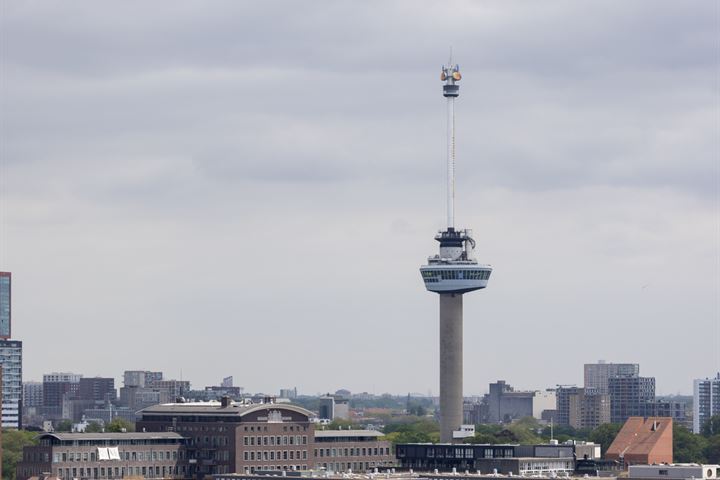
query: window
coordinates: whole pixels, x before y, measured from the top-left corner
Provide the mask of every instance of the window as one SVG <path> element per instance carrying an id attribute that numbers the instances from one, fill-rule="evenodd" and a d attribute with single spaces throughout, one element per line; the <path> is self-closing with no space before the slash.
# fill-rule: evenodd
<path id="1" fill-rule="evenodd" d="M 667 476 L 668 474 L 668 470 L 666 469 L 660 469 L 659 471 L 659 475 L 662 475 Z"/>

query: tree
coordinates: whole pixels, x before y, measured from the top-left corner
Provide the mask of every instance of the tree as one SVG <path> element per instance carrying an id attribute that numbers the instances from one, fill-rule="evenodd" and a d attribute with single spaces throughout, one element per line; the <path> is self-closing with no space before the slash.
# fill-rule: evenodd
<path id="1" fill-rule="evenodd" d="M 132 423 L 120 417 L 116 417 L 110 422 L 106 426 L 106 432 L 131 432 L 135 431 L 135 425 Z"/>
<path id="2" fill-rule="evenodd" d="M 59 421 L 54 427 L 54 430 L 58 432 L 70 432 L 72 429 L 72 421 L 68 419 L 67 419 Z"/>
<path id="3" fill-rule="evenodd" d="M 84 433 L 96 433 L 103 432 L 103 428 L 101 424 L 97 422 L 90 422 L 86 427 L 84 431 L 86 432 Z"/>
<path id="4" fill-rule="evenodd" d="M 708 444 L 708 440 L 703 436 L 694 434 L 683 426 L 674 423 L 673 428 L 673 449 L 674 453 L 673 458 L 674 462 L 681 463 L 706 463 L 705 450 Z"/>
<path id="5" fill-rule="evenodd" d="M 33 445 L 37 443 L 36 437 L 38 433 L 19 430 L 3 430 L 2 435 L 2 471 L 4 480 L 15 480 L 16 476 L 16 463 L 22 459 L 23 446 Z"/>
<path id="6" fill-rule="evenodd" d="M 612 443 L 622 427 L 623 425 L 608 423 L 600 425 L 592 431 L 588 437 L 588 439 L 594 443 L 601 445 L 601 453 L 604 455 Z"/>
<path id="7" fill-rule="evenodd" d="M 702 425 L 701 432 L 702 435 L 707 438 L 720 433 L 720 415 L 714 415 L 709 419 Z"/>
<path id="8" fill-rule="evenodd" d="M 386 435 L 386 439 L 394 444 L 401 443 L 434 443 L 439 441 L 439 424 L 433 420 L 426 418 L 418 420 L 411 422 L 395 423 L 386 425 L 384 432 Z"/>
<path id="9" fill-rule="evenodd" d="M 348 429 L 352 428 L 356 424 L 349 420 L 339 419 L 335 419 L 324 428 L 329 430 Z"/>
<path id="10" fill-rule="evenodd" d="M 708 462 L 712 464 L 716 464 L 720 463 L 720 434 L 717 434 L 707 439 L 707 445 L 703 451 L 704 454 Z"/>

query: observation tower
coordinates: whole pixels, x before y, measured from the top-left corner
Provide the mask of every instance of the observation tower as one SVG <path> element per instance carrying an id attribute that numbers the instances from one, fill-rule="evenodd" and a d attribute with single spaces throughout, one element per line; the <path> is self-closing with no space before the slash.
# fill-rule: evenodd
<path id="1" fill-rule="evenodd" d="M 454 217 L 455 173 L 455 116 L 454 112 L 455 100 L 459 95 L 459 83 L 461 76 L 458 65 L 453 63 L 451 58 L 449 64 L 442 67 L 443 94 L 447 102 L 447 230 L 439 231 L 435 238 L 439 243 L 439 254 L 429 257 L 427 263 L 420 268 L 421 275 L 428 291 L 439 293 L 440 332 L 440 428 L 441 442 L 453 442 L 453 430 L 458 430 L 463 419 L 463 294 L 486 287 L 492 271 L 491 265 L 478 263 L 474 256 L 475 242 L 469 229 L 456 229 Z"/>

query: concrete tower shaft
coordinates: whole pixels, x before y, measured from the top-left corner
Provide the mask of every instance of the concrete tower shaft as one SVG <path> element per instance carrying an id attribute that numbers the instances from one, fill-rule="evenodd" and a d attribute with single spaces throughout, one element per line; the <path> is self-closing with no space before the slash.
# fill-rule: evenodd
<path id="1" fill-rule="evenodd" d="M 463 419 L 463 294 L 440 294 L 440 328 L 439 332 L 440 338 L 440 430 L 441 442 L 451 442 L 453 437 L 453 431 L 459 428 Z"/>

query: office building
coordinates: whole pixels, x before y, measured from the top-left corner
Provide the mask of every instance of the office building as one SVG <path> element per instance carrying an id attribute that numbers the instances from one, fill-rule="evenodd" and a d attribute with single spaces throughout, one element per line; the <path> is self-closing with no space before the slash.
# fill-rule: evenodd
<path id="1" fill-rule="evenodd" d="M 474 473 L 531 476 L 559 474 L 571 474 L 575 468 L 575 458 L 593 458 L 600 453 L 596 444 L 560 445 L 531 445 L 463 444 L 459 445 L 443 444 L 397 444 L 396 449 L 396 456 L 401 467 L 418 471 L 428 471 L 451 472 L 455 469 L 459 473 L 466 471 Z"/>
<path id="2" fill-rule="evenodd" d="M 694 380 L 693 393 L 693 427 L 692 429 L 694 433 L 701 433 L 703 425 L 714 415 L 720 415 L 720 372 L 713 378 L 698 379 Z"/>
<path id="3" fill-rule="evenodd" d="M 618 461 L 625 466 L 641 464 L 648 464 L 673 463 L 673 423 L 671 418 L 659 417 L 631 417 L 624 424 L 605 454 L 605 459 Z"/>
<path id="4" fill-rule="evenodd" d="M 0 339 L 6 340 L 11 338 L 11 320 L 12 316 L 11 301 L 11 272 L 0 272 Z"/>
<path id="5" fill-rule="evenodd" d="M 140 417 L 135 429 L 151 432 L 177 432 L 188 439 L 188 458 L 198 459 L 196 475 L 202 475 L 292 470 L 308 470 L 319 464 L 328 469 L 341 470 L 354 469 L 365 470 L 377 467 L 395 465 L 390 455 L 390 443 L 378 439 L 381 435 L 376 432 L 353 430 L 315 432 L 314 413 L 300 407 L 285 403 L 275 404 L 268 396 L 265 403 L 234 403 L 227 397 L 218 402 L 175 403 L 151 406 L 139 412 Z"/>
<path id="6" fill-rule="evenodd" d="M 23 382 L 23 407 L 26 408 L 35 407 L 39 407 L 43 405 L 43 386 L 42 382 L 32 381 Z"/>
<path id="7" fill-rule="evenodd" d="M 43 433 L 38 436 L 38 444 L 24 447 L 22 460 L 17 464 L 17 480 L 25 480 L 47 473 L 60 480 L 86 479 L 155 478 L 191 478 L 195 470 L 194 465 L 187 457 L 188 451 L 184 448 L 185 440 L 181 435 L 172 432 L 134 433 Z"/>
<path id="8" fill-rule="evenodd" d="M 578 414 L 577 409 L 577 402 L 576 397 L 584 393 L 584 388 L 572 385 L 559 385 L 556 390 L 556 414 L 554 420 L 555 423 L 559 425 L 571 425 L 571 422 L 579 422 L 576 418 Z"/>
<path id="9" fill-rule="evenodd" d="M 175 403 L 150 406 L 138 413 L 140 417 L 136 425 L 137 431 L 160 432 L 173 431 L 187 437 L 190 458 L 199 459 L 197 475 L 207 475 L 225 473 L 252 473 L 259 470 L 309 470 L 313 464 L 312 452 L 314 424 L 310 419 L 313 415 L 310 411 L 288 404 L 240 404 L 225 399 L 221 402 Z"/>
<path id="10" fill-rule="evenodd" d="M 655 377 L 611 377 L 608 381 L 608 388 L 610 400 L 611 416 L 611 422 L 623 424 L 629 417 L 642 417 L 647 416 L 649 407 L 648 405 L 655 401 Z"/>
<path id="11" fill-rule="evenodd" d="M 117 392 L 114 385 L 114 378 L 104 377 L 88 377 L 86 378 L 80 378 L 79 382 L 78 399 L 103 403 L 115 401 L 117 396 Z"/>
<path id="12" fill-rule="evenodd" d="M 623 363 L 606 363 L 601 361 L 594 364 L 584 364 L 584 383 L 585 393 L 590 395 L 595 394 L 609 394 L 609 379 L 613 377 L 639 377 L 639 364 Z"/>
<path id="13" fill-rule="evenodd" d="M 163 380 L 163 373 L 155 371 L 133 370 L 124 371 L 123 380 L 123 385 L 126 387 L 138 387 L 142 388 L 154 386 L 155 382 Z"/>
<path id="14" fill-rule="evenodd" d="M 14 428 L 18 429 L 22 428 L 22 398 L 23 394 L 22 373 L 22 342 L 15 340 L 0 340 L 0 364 L 2 367 L 2 419 L 1 423 L 3 428 Z"/>
<path id="15" fill-rule="evenodd" d="M 62 408 L 63 400 L 76 398 L 79 391 L 80 380 L 83 375 L 67 372 L 55 372 L 43 375 L 43 405 L 46 407 L 53 407 Z"/>
<path id="16" fill-rule="evenodd" d="M 380 432 L 367 430 L 319 430 L 314 432 L 314 442 L 313 455 L 314 461 L 313 468 L 317 470 L 323 469 L 327 471 L 338 472 L 366 472 L 376 468 L 386 468 L 395 466 L 395 457 L 391 451 L 390 443 L 379 439 L 384 435 Z"/>

